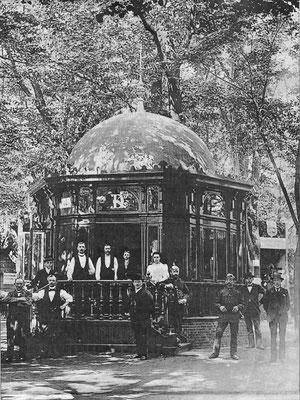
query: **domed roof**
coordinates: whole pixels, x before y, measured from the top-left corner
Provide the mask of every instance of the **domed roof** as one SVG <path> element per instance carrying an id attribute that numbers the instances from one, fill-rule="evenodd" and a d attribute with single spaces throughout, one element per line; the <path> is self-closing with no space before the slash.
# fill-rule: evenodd
<path id="1" fill-rule="evenodd" d="M 153 170 L 162 162 L 175 168 L 180 167 L 184 170 L 196 173 L 201 169 L 205 172 L 214 173 L 215 167 L 212 157 L 206 145 L 194 132 L 185 126 L 169 118 L 159 115 L 146 112 L 133 112 L 120 114 L 102 122 L 86 133 L 76 144 L 69 157 L 68 163 L 77 169 L 79 174 L 91 174 L 125 172 L 142 169 Z"/>

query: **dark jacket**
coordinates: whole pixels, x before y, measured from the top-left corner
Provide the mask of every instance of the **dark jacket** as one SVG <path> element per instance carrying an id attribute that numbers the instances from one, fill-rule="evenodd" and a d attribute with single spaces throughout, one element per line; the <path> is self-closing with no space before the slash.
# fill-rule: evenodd
<path id="1" fill-rule="evenodd" d="M 267 291 L 264 297 L 261 301 L 266 312 L 267 312 L 267 316 L 268 322 L 273 321 L 276 317 L 287 320 L 288 318 L 288 311 L 290 307 L 290 299 L 289 294 L 287 289 L 281 287 L 277 293 L 274 286 L 272 288 Z"/>
<path id="2" fill-rule="evenodd" d="M 13 318 L 17 320 L 20 318 L 23 319 L 23 316 L 29 314 L 32 302 L 32 298 L 31 292 L 26 290 L 27 289 L 23 289 L 20 291 L 14 290 L 9 292 L 6 297 L 2 300 L 3 303 L 7 303 L 8 305 L 8 315 Z M 25 296 L 26 300 L 20 300 L 20 298 L 24 298 Z"/>
<path id="3" fill-rule="evenodd" d="M 32 279 L 31 283 L 26 287 L 30 288 L 34 288 L 37 286 L 38 289 L 40 289 L 47 285 L 48 284 L 48 280 L 47 279 L 49 275 L 55 275 L 54 270 L 50 270 L 48 274 L 46 270 L 47 269 L 43 269 L 38 271 L 34 279 Z"/>
<path id="4" fill-rule="evenodd" d="M 143 287 L 137 293 L 133 290 L 131 291 L 130 296 L 130 314 L 131 322 L 146 322 L 146 321 L 150 322 L 150 318 L 154 313 L 154 302 L 152 294 L 148 290 Z"/>
<path id="5" fill-rule="evenodd" d="M 165 285 L 172 283 L 174 288 L 175 289 L 171 289 L 167 288 L 168 298 L 168 302 L 178 304 L 178 300 L 185 298 L 187 301 L 189 297 L 189 290 L 184 281 L 180 278 L 175 279 L 171 277 L 170 277 L 161 284 L 160 287 L 164 288 Z"/>
<path id="6" fill-rule="evenodd" d="M 244 305 L 243 314 L 247 316 L 259 316 L 260 312 L 260 309 L 259 294 L 265 295 L 265 291 L 261 286 L 256 284 L 252 284 L 252 290 L 249 292 L 247 285 L 243 285 L 241 289 L 241 293 L 244 303 Z"/>
<path id="7" fill-rule="evenodd" d="M 224 287 L 218 294 L 216 298 L 215 305 L 219 312 L 219 319 L 230 322 L 234 322 L 238 321 L 241 315 L 240 314 L 243 310 L 244 304 L 241 293 L 237 289 Z M 223 313 L 220 309 L 221 306 L 226 306 L 227 311 Z M 238 306 L 239 312 L 232 312 L 234 306 Z"/>
<path id="8" fill-rule="evenodd" d="M 118 265 L 117 275 L 118 279 L 119 280 L 123 280 L 132 279 L 132 278 L 136 272 L 138 272 L 133 264 L 133 263 L 130 259 L 127 268 L 126 270 L 125 268 L 125 262 L 124 258 Z M 102 261 L 101 262 L 102 264 Z"/>

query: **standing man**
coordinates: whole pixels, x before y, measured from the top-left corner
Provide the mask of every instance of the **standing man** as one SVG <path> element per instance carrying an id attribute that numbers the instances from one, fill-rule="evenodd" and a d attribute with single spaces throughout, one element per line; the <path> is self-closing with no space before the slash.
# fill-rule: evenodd
<path id="1" fill-rule="evenodd" d="M 146 274 L 147 274 L 147 278 L 149 278 L 152 282 L 156 284 L 157 283 L 162 282 L 169 278 L 169 276 L 168 265 L 166 264 L 161 263 L 161 259 L 160 254 L 159 252 L 154 252 L 152 257 L 153 259 L 153 263 L 148 266 Z"/>
<path id="2" fill-rule="evenodd" d="M 123 253 L 123 258 L 119 264 L 118 265 L 117 274 L 117 278 L 120 280 L 125 280 L 132 279 L 132 277 L 136 271 L 134 266 L 130 258 L 130 250 L 126 249 Z"/>
<path id="3" fill-rule="evenodd" d="M 27 286 L 28 289 L 35 288 L 39 290 L 44 287 L 48 285 L 48 281 L 47 279 L 49 275 L 53 275 L 54 273 L 52 262 L 53 261 L 48 261 L 44 260 L 44 262 L 43 269 L 38 271 L 36 275 Z"/>
<path id="4" fill-rule="evenodd" d="M 60 328 L 60 322 L 62 318 L 63 309 L 67 315 L 69 311 L 68 305 L 73 301 L 73 297 L 64 290 L 57 287 L 57 281 L 55 275 L 49 275 L 48 280 L 49 286 L 37 293 L 33 293 L 33 300 L 39 303 L 40 317 L 39 321 L 43 339 L 42 342 L 42 352 L 43 356 L 52 356 L 54 357 L 59 355 L 62 344 L 62 340 Z"/>
<path id="5" fill-rule="evenodd" d="M 248 348 L 254 348 L 255 344 L 258 349 L 264 350 L 264 347 L 262 345 L 262 336 L 260 328 L 260 304 L 259 302 L 261 297 L 263 297 L 265 291 L 261 286 L 253 283 L 253 277 L 254 279 L 253 273 L 249 272 L 245 274 L 245 285 L 242 286 L 241 290 L 241 294 L 244 300 L 245 306 L 243 310 L 243 313 L 245 320 L 248 337 Z"/>
<path id="6" fill-rule="evenodd" d="M 167 291 L 167 301 L 168 319 L 169 325 L 174 327 L 174 331 L 179 334 L 181 334 L 182 328 L 182 323 L 184 312 L 189 296 L 189 290 L 185 283 L 179 277 L 179 267 L 174 264 L 171 268 L 170 278 L 163 282 L 164 287 Z"/>
<path id="7" fill-rule="evenodd" d="M 92 279 L 95 273 L 95 269 L 92 261 L 86 254 L 86 246 L 84 242 L 79 242 L 77 246 L 77 254 L 71 260 L 67 270 L 67 276 L 68 280 L 87 280 Z"/>
<path id="8" fill-rule="evenodd" d="M 279 273 L 273 273 L 273 287 L 268 290 L 267 291 L 264 298 L 261 301 L 265 310 L 266 310 L 271 336 L 271 362 L 277 362 L 277 332 L 279 328 L 279 358 L 282 362 L 285 358 L 285 342 L 286 328 L 288 320 L 288 311 L 290 307 L 290 299 L 289 294 L 287 289 L 281 287 L 282 281 L 283 279 Z"/>
<path id="9" fill-rule="evenodd" d="M 130 316 L 132 329 L 133 329 L 136 342 L 137 352 L 136 358 L 140 358 L 142 360 L 146 360 L 148 356 L 148 342 L 151 326 L 151 317 L 154 313 L 154 302 L 152 294 L 146 289 L 144 285 L 140 274 L 136 274 L 133 278 L 134 291 L 130 293 Z"/>
<path id="10" fill-rule="evenodd" d="M 96 263 L 96 280 L 117 280 L 118 278 L 118 263 L 117 258 L 112 255 L 111 252 L 111 248 L 110 244 L 105 244 L 104 247 L 104 254 L 99 257 Z"/>
<path id="11" fill-rule="evenodd" d="M 239 291 L 234 288 L 234 280 L 235 278 L 233 274 L 229 273 L 226 275 L 225 286 L 219 293 L 216 300 L 215 305 L 219 311 L 218 325 L 216 330 L 216 334 L 214 343 L 213 352 L 209 357 L 210 359 L 217 358 L 219 355 L 221 344 L 221 339 L 223 335 L 224 331 L 228 324 L 230 324 L 230 355 L 233 360 L 238 360 L 237 351 L 237 338 L 240 315 L 240 313 L 243 309 L 243 302 L 242 297 Z"/>
<path id="12" fill-rule="evenodd" d="M 31 292 L 26 290 L 24 286 L 24 280 L 18 277 L 15 281 L 15 290 L 9 292 L 5 298 L 0 301 L 8 304 L 7 325 L 7 356 L 5 360 L 7 362 L 13 362 L 14 346 L 19 344 L 19 361 L 26 361 L 27 351 L 27 338 L 30 333 L 30 312 L 32 301 Z"/>

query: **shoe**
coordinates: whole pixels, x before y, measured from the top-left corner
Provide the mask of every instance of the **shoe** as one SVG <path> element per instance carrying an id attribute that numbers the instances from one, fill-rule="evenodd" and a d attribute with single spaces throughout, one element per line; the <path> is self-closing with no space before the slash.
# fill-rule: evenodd
<path id="1" fill-rule="evenodd" d="M 147 360 L 147 357 L 145 356 L 141 356 L 140 359 L 142 361 Z"/>
<path id="2" fill-rule="evenodd" d="M 209 357 L 209 359 L 219 358 L 218 357 L 219 355 L 217 353 L 213 352 Z"/>
<path id="3" fill-rule="evenodd" d="M 6 357 L 8 358 L 5 358 L 4 362 L 5 360 L 5 363 L 10 363 L 14 360 L 10 357 Z"/>
<path id="4" fill-rule="evenodd" d="M 26 360 L 26 358 L 24 357 L 19 357 L 19 361 L 21 362 L 25 362 Z"/>
<path id="5" fill-rule="evenodd" d="M 234 360 L 238 360 L 239 359 L 237 355 L 235 354 L 230 356 L 232 357 L 231 358 Z"/>
<path id="6" fill-rule="evenodd" d="M 258 348 L 256 349 L 265 350 L 265 347 L 261 345 L 260 345 L 256 347 Z"/>

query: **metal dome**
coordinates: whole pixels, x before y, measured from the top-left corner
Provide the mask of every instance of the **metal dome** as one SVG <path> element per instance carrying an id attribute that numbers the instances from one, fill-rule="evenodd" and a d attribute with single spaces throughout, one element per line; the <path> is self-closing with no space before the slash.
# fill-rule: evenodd
<path id="1" fill-rule="evenodd" d="M 122 173 L 137 170 L 152 170 L 157 168 L 161 163 L 195 173 L 202 170 L 206 173 L 214 173 L 215 167 L 212 157 L 205 143 L 191 130 L 185 126 L 169 118 L 160 115 L 144 112 L 133 112 L 120 114 L 102 122 L 86 133 L 77 143 L 69 156 L 68 163 L 78 170 L 77 174 Z"/>

